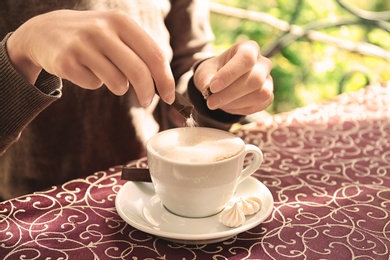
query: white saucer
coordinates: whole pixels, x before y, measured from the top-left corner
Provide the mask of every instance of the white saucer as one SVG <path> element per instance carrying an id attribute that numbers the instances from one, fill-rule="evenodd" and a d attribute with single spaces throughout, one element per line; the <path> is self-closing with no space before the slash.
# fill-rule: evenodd
<path id="1" fill-rule="evenodd" d="M 162 204 L 159 198 L 155 193 L 154 188 L 152 183 L 133 182 L 127 182 L 120 190 L 117 195 L 115 203 L 117 211 L 123 220 L 132 226 L 142 231 L 162 238 L 169 241 L 185 244 L 205 244 L 218 242 L 226 240 L 240 233 L 248 230 L 258 225 L 262 222 L 269 216 L 273 209 L 273 198 L 271 193 L 267 187 L 255 178 L 249 177 L 240 184 L 234 196 L 230 202 L 230 206 L 241 197 L 254 196 L 261 198 L 263 204 L 261 210 L 257 213 L 251 216 L 247 216 L 245 223 L 236 228 L 229 228 L 219 222 L 219 214 L 204 218 L 189 218 L 178 216 L 168 211 Z"/>

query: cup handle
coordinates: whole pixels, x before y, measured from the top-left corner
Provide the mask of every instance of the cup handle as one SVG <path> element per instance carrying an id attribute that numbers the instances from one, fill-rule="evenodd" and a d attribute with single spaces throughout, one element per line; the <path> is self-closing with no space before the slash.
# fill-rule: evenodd
<path id="1" fill-rule="evenodd" d="M 238 183 L 240 183 L 244 180 L 250 176 L 259 168 L 263 161 L 263 154 L 261 150 L 256 146 L 251 144 L 246 144 L 245 146 L 244 157 L 248 154 L 253 154 L 254 156 L 250 164 L 243 169 L 241 175 L 240 175 Z"/>

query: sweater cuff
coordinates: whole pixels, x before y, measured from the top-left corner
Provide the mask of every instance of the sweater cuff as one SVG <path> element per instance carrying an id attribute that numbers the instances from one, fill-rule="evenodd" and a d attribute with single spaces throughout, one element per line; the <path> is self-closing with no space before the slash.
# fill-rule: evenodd
<path id="1" fill-rule="evenodd" d="M 195 120 L 200 126 L 211 127 L 227 130 L 229 130 L 231 126 L 235 123 L 239 122 L 245 116 L 231 114 L 223 111 L 220 109 L 215 110 L 211 110 L 207 107 L 207 103 L 202 94 L 196 87 L 193 81 L 193 77 L 192 76 L 188 83 L 187 93 L 190 100 L 193 103 L 195 110 L 193 115 Z"/>
<path id="2" fill-rule="evenodd" d="M 61 96 L 62 83 L 60 78 L 54 76 L 42 71 L 37 80 L 34 87 L 17 72 L 10 61 L 6 48 L 6 42 L 11 34 L 10 32 L 0 43 L 0 131 L 0 152 L 17 139 L 21 132 L 31 120 L 32 120 L 44 109 Z"/>

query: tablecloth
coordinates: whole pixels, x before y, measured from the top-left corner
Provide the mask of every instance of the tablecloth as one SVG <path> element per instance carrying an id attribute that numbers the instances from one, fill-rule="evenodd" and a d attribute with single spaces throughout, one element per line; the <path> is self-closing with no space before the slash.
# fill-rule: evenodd
<path id="1" fill-rule="evenodd" d="M 120 218 L 115 207 L 116 195 L 125 182 L 120 177 L 121 166 L 117 166 L 97 172 L 86 178 L 76 179 L 50 189 L 0 203 L 0 254 L 3 259 L 377 259 L 389 259 L 390 239 L 390 86 L 375 85 L 359 91 L 341 95 L 331 101 L 318 105 L 314 104 L 285 113 L 266 117 L 262 120 L 241 127 L 234 132 L 246 142 L 260 146 L 266 159 L 254 176 L 268 187 L 274 198 L 274 208 L 270 216 L 258 226 L 222 242 L 204 245 L 188 245 L 173 243 L 135 229 Z M 146 167 L 147 163 L 145 157 L 130 163 L 133 167 Z"/>

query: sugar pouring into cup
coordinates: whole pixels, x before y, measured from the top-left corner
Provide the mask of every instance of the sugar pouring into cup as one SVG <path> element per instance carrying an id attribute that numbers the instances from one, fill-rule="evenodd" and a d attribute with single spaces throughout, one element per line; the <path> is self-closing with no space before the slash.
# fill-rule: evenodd
<path id="1" fill-rule="evenodd" d="M 149 169 L 156 193 L 165 207 L 173 213 L 181 216 L 198 218 L 210 216 L 218 213 L 223 210 L 232 197 L 239 183 L 254 173 L 260 166 L 263 160 L 263 155 L 259 147 L 249 144 L 245 144 L 243 140 L 231 133 L 222 130 L 200 127 L 182 127 L 163 131 L 155 135 L 148 141 L 146 146 Z M 253 155 L 249 164 L 244 169 L 244 160 L 247 154 Z"/>

